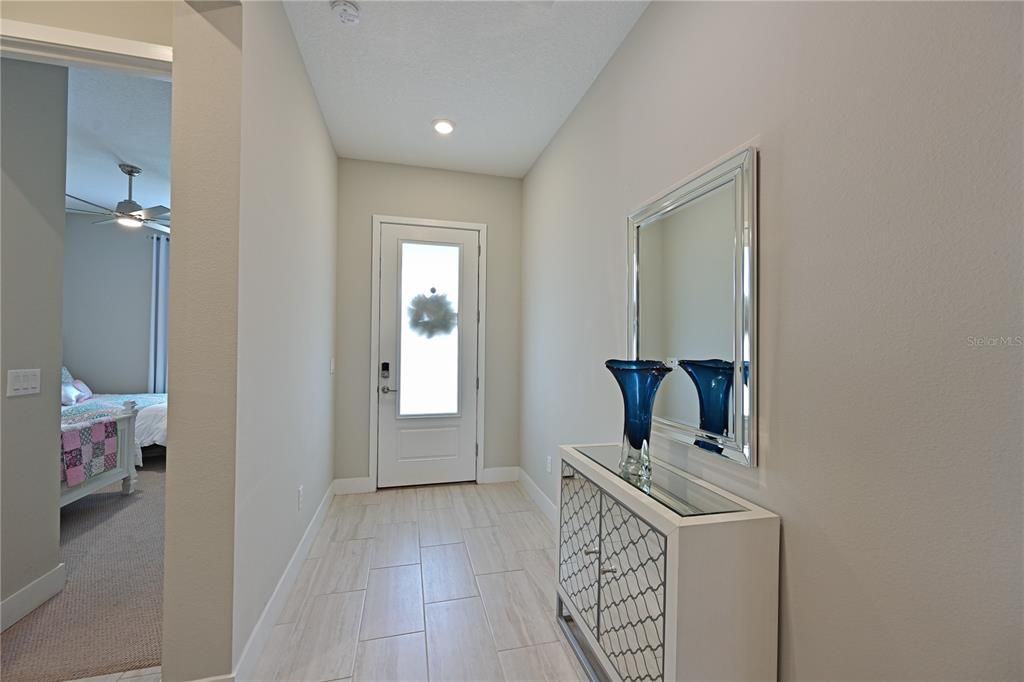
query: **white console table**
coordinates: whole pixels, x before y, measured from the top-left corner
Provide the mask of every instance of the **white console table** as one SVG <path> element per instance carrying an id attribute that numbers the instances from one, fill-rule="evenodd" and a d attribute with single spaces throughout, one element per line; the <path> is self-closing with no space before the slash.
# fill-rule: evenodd
<path id="1" fill-rule="evenodd" d="M 656 462 L 649 491 L 642 490 L 618 476 L 619 444 L 562 446 L 560 504 L 558 602 L 556 606 L 560 624 L 592 679 L 628 682 L 690 680 L 775 680 L 777 676 L 777 649 L 780 517 L 673 467 Z"/>

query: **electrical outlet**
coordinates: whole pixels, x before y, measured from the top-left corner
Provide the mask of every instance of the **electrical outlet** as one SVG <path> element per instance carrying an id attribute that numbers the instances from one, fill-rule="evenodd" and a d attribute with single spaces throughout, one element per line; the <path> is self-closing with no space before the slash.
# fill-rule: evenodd
<path id="1" fill-rule="evenodd" d="M 547 457 L 546 467 L 547 469 L 547 473 L 551 473 L 552 471 L 552 458 L 549 454 Z"/>
<path id="2" fill-rule="evenodd" d="M 298 488 L 297 497 L 298 511 L 301 512 L 303 507 L 303 485 L 299 485 Z"/>

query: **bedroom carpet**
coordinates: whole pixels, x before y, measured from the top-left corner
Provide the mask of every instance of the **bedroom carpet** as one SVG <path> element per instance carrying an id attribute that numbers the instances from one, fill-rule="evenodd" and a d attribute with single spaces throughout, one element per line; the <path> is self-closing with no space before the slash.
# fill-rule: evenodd
<path id="1" fill-rule="evenodd" d="M 159 456 L 145 456 L 134 495 L 127 497 L 120 495 L 120 483 L 76 501 L 61 510 L 61 559 L 66 565 L 67 581 L 63 591 L 0 635 L 0 674 L 5 682 L 57 682 L 161 665 L 165 458 L 161 447 Z"/>

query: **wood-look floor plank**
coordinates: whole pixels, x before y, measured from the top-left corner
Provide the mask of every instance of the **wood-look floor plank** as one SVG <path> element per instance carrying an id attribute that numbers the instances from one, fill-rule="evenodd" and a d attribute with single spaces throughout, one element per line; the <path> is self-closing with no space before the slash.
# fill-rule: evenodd
<path id="1" fill-rule="evenodd" d="M 330 542 L 334 539 L 334 535 L 337 528 L 337 524 L 338 516 L 328 516 L 323 522 L 308 553 L 307 558 L 318 558 L 324 555 Z"/>
<path id="2" fill-rule="evenodd" d="M 335 533 L 333 537 L 334 541 L 372 538 L 376 533 L 380 511 L 380 505 L 359 505 L 351 507 L 344 508 L 337 517 Z"/>
<path id="3" fill-rule="evenodd" d="M 516 550 L 530 550 L 552 548 L 556 546 L 556 533 L 547 519 L 539 511 L 522 511 L 502 514 L 498 525 L 506 531 Z"/>
<path id="4" fill-rule="evenodd" d="M 442 509 L 419 510 L 419 529 L 421 546 L 427 546 L 456 543 L 462 542 L 461 526 L 453 508 L 440 508 Z"/>
<path id="5" fill-rule="evenodd" d="M 585 682 L 586 678 L 573 656 L 561 642 L 551 642 L 520 649 L 498 652 L 506 682 Z"/>
<path id="6" fill-rule="evenodd" d="M 409 634 L 360 642 L 353 679 L 357 682 L 423 682 L 428 679 L 425 636 L 423 631 Z"/>
<path id="7" fill-rule="evenodd" d="M 417 489 L 418 507 L 422 510 L 431 509 L 450 508 L 452 505 L 452 496 L 449 486 L 439 485 L 428 486 Z"/>
<path id="8" fill-rule="evenodd" d="M 371 553 L 371 539 L 349 540 L 330 543 L 326 555 L 320 559 L 310 592 L 315 595 L 366 589 Z"/>
<path id="9" fill-rule="evenodd" d="M 382 494 L 382 500 L 379 507 L 378 523 L 383 524 L 418 521 L 418 503 L 416 490 L 409 488 L 403 489 L 389 489 Z"/>
<path id="10" fill-rule="evenodd" d="M 419 563 L 419 551 L 418 524 L 414 522 L 402 522 L 391 524 L 380 524 L 377 528 L 372 543 L 371 568 L 378 568 Z"/>
<path id="11" fill-rule="evenodd" d="M 424 630 L 423 613 L 423 597 L 419 564 L 375 569 L 370 572 L 359 640 L 368 640 L 420 631 Z"/>
<path id="12" fill-rule="evenodd" d="M 554 604 L 547 602 L 542 591 L 536 587 L 524 571 L 514 571 L 477 576 L 482 601 L 490 624 L 497 649 L 504 650 L 557 641 L 558 637 L 555 627 Z"/>
<path id="13" fill-rule="evenodd" d="M 426 603 L 477 596 L 476 581 L 465 545 L 460 543 L 427 547 L 421 548 L 421 564 L 424 598 Z"/>
<path id="14" fill-rule="evenodd" d="M 477 682 L 494 680 L 500 681 L 503 677 L 494 642 L 490 635 L 480 598 L 479 597 L 427 604 L 425 608 L 428 664 L 430 679 L 448 682 Z"/>
<path id="15" fill-rule="evenodd" d="M 499 518 L 499 513 L 493 504 L 486 500 L 481 490 L 484 486 L 472 484 L 458 487 L 452 491 L 453 509 L 461 527 L 466 528 L 493 526 L 498 524 Z"/>
<path id="16" fill-rule="evenodd" d="M 251 678 L 253 682 L 274 682 L 284 679 L 283 674 L 287 672 L 286 665 L 289 659 L 290 649 L 294 641 L 294 623 L 278 624 L 272 628 L 269 638 L 259 657 Z"/>
<path id="17" fill-rule="evenodd" d="M 290 663 L 283 679 L 310 682 L 327 682 L 351 676 L 353 670 L 364 599 L 364 591 L 357 591 L 316 596 L 309 599 L 302 616 L 296 626 L 297 637 L 292 648 Z"/>
<path id="18" fill-rule="evenodd" d="M 463 528 L 464 541 L 469 554 L 474 573 L 478 575 L 488 573 L 515 570 L 521 568 L 521 561 L 505 530 L 499 527 Z"/>
<path id="19" fill-rule="evenodd" d="M 508 513 L 522 511 L 531 511 L 537 508 L 515 483 L 498 483 L 479 486 L 484 499 L 488 501 L 498 513 Z"/>
<path id="20" fill-rule="evenodd" d="M 550 548 L 539 550 L 524 550 L 517 553 L 520 564 L 535 585 L 543 591 L 548 602 L 553 604 L 555 600 L 558 571 L 558 553 L 556 548 Z"/>
<path id="21" fill-rule="evenodd" d="M 303 607 L 310 592 L 311 586 L 319 564 L 320 559 L 314 558 L 304 561 L 298 577 L 289 594 L 288 599 L 278 619 L 278 624 L 294 623 L 299 619 Z"/>

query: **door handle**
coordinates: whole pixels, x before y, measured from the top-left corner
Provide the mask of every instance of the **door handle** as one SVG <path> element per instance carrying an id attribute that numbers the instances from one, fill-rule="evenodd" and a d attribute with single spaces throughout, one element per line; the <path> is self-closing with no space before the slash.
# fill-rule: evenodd
<path id="1" fill-rule="evenodd" d="M 386 385 L 382 387 L 381 386 L 380 391 L 385 394 L 393 393 L 397 393 L 399 389 L 392 389 L 388 386 Z"/>

